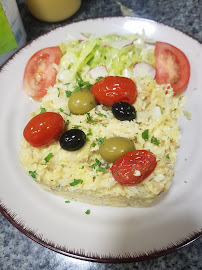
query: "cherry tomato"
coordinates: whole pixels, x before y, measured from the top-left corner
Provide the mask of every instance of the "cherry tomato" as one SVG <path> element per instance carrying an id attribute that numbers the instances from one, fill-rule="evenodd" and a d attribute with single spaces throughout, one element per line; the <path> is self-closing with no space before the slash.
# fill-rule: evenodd
<path id="1" fill-rule="evenodd" d="M 188 60 L 186 56 L 182 51 L 170 44 L 162 42 L 156 42 L 155 47 L 156 69 L 156 80 L 158 84 L 170 83 L 173 89 L 175 94 L 180 94 L 186 87 L 189 81 L 190 75 L 190 65 Z"/>
<path id="2" fill-rule="evenodd" d="M 100 80 L 94 84 L 92 88 L 92 92 L 98 102 L 107 106 L 111 106 L 115 103 L 119 101 L 127 102 L 128 103 L 133 104 L 135 101 L 137 96 L 137 92 L 136 85 L 131 79 L 125 77 L 115 76 L 109 76 Z"/>
<path id="3" fill-rule="evenodd" d="M 54 63 L 58 65 L 60 61 L 61 57 L 61 51 L 59 46 L 55 46 L 57 47 L 50 47 L 40 50 L 33 55 L 28 62 L 25 69 L 24 73 L 24 77 L 23 81 L 24 89 L 29 96 L 33 98 L 41 98 L 47 93 L 47 89 L 49 86 L 53 86 L 56 82 L 56 74 L 57 74 L 56 70 L 53 66 L 53 62 Z"/>
<path id="4" fill-rule="evenodd" d="M 128 186 L 133 185 L 139 184 L 153 172 L 155 168 L 157 163 L 155 155 L 151 152 L 147 150 L 135 150 L 127 153 L 122 156 L 115 162 L 111 168 L 111 171 L 114 178 L 119 184 Z"/>
<path id="5" fill-rule="evenodd" d="M 23 133 L 24 137 L 28 143 L 34 147 L 39 147 L 51 144 L 54 141 L 58 139 L 62 132 L 64 127 L 64 121 L 61 115 L 57 113 L 51 112 L 45 112 L 37 115 L 30 120 L 26 126 Z"/>

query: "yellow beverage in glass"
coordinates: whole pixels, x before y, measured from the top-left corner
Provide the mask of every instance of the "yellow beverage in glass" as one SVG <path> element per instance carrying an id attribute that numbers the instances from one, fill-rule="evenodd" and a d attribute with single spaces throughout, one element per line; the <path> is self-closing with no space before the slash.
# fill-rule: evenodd
<path id="1" fill-rule="evenodd" d="M 26 0 L 26 4 L 27 4 L 29 10 L 33 16 L 40 20 L 48 22 L 55 22 L 64 20 L 70 17 L 76 12 L 77 12 L 80 7 L 81 4 L 81 0 Z"/>

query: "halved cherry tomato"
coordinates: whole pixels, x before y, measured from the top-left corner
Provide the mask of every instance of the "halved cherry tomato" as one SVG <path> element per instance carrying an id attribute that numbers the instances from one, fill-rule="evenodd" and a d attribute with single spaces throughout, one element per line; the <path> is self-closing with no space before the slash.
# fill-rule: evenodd
<path id="1" fill-rule="evenodd" d="M 45 112 L 37 115 L 30 120 L 26 126 L 23 133 L 24 137 L 28 143 L 34 147 L 39 147 L 51 144 L 54 141 L 58 139 L 62 132 L 64 127 L 64 121 L 61 115 L 57 113 L 51 112 Z"/>
<path id="2" fill-rule="evenodd" d="M 173 89 L 175 94 L 180 94 L 186 87 L 189 81 L 190 75 L 190 65 L 188 60 L 185 54 L 180 50 L 174 46 L 170 44 L 162 42 L 156 42 L 155 47 L 156 69 L 156 80 L 158 84 L 163 84 L 170 83 Z"/>
<path id="3" fill-rule="evenodd" d="M 153 172 L 155 168 L 157 163 L 155 155 L 151 152 L 147 150 L 136 150 L 127 153 L 122 156 L 115 162 L 111 168 L 111 171 L 114 178 L 119 184 L 123 185 L 127 185 L 127 186 L 139 184 Z"/>
<path id="4" fill-rule="evenodd" d="M 123 101 L 132 104 L 135 102 L 137 96 L 137 92 L 136 85 L 131 79 L 125 77 L 115 76 L 109 76 L 100 80 L 94 84 L 92 88 L 92 92 L 98 102 L 107 106 L 111 106 L 115 103 L 119 101 Z"/>
<path id="5" fill-rule="evenodd" d="M 41 98 L 47 93 L 47 89 L 49 86 L 53 86 L 56 82 L 56 74 L 57 74 L 56 70 L 53 66 L 53 62 L 54 63 L 58 65 L 60 61 L 61 57 L 61 51 L 59 46 L 55 46 L 57 47 L 51 47 L 45 48 L 37 52 L 31 57 L 26 66 L 24 73 L 24 77 L 23 81 L 24 89 L 30 97 L 35 98 Z"/>

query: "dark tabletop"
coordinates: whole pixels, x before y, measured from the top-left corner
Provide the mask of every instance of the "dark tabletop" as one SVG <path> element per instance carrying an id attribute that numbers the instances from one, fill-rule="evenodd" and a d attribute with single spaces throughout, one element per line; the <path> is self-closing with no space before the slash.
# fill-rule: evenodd
<path id="1" fill-rule="evenodd" d="M 99 270 L 110 269 L 116 270 L 125 269 L 172 269 L 176 270 L 181 269 L 186 269 L 197 270 L 202 269 L 202 238 L 193 242 L 179 250 L 160 258 L 142 262 L 125 264 L 105 264 L 93 263 L 70 258 L 56 253 L 48 249 L 43 247 L 31 240 L 21 233 L 14 227 L 0 214 L 0 270 L 31 269 L 37 270 L 38 269 L 56 270 L 63 269 L 83 269 L 88 270 L 101 269 Z M 135 16 L 154 20 L 173 27 L 196 39 L 201 43 L 202 39 L 202 0 L 148 0 L 120 0 L 121 4 L 133 10 Z M 27 35 L 27 41 L 31 40 L 39 35 L 52 29 L 59 25 L 89 18 L 101 17 L 122 16 L 120 5 L 116 0 L 83 0 L 80 10 L 70 18 L 65 21 L 58 23 L 48 23 L 42 22 L 34 18 L 29 12 L 23 0 L 17 0 L 19 8 Z"/>

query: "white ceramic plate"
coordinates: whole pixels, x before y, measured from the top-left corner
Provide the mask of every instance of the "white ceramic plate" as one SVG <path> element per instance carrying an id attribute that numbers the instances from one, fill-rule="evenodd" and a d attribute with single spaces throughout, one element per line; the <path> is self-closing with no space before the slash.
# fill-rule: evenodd
<path id="1" fill-rule="evenodd" d="M 202 202 L 202 183 L 201 179 L 202 171 L 201 163 L 202 159 L 202 126 L 201 122 L 202 116 L 202 78 L 201 74 L 202 66 L 202 47 L 197 41 L 174 29 L 155 22 L 142 19 L 120 17 L 90 20 L 78 22 L 61 27 L 42 36 L 30 43 L 17 53 L 0 71 L 1 92 L 0 107 L 0 121 L 1 125 L 0 140 L 0 170 L 1 174 L 0 183 L 0 209 L 3 215 L 16 227 L 26 235 L 37 242 L 57 252 L 77 258 L 94 261 L 111 262 L 130 262 L 153 258 L 166 254 L 192 241 L 201 235 L 202 221 L 202 214 L 201 210 Z M 192 115 L 191 121 L 182 116 L 180 127 L 182 135 L 181 146 L 178 152 L 178 158 L 175 168 L 175 175 L 171 188 L 167 194 L 160 202 L 153 206 L 139 209 L 133 208 L 118 208 L 93 206 L 77 202 L 66 204 L 64 199 L 45 192 L 24 172 L 19 163 L 18 156 L 23 129 L 27 121 L 27 115 L 40 105 L 28 98 L 22 88 L 22 82 L 25 65 L 32 54 L 42 48 L 50 46 L 58 45 L 70 34 L 79 38 L 81 32 L 93 33 L 100 35 L 114 32 L 122 34 L 141 33 L 143 29 L 148 37 L 173 44 L 185 52 L 191 64 L 191 78 L 185 94 L 188 100 L 186 108 Z M 90 215 L 84 214 L 87 209 L 92 210 Z"/>

